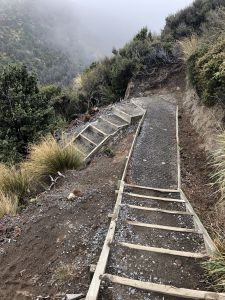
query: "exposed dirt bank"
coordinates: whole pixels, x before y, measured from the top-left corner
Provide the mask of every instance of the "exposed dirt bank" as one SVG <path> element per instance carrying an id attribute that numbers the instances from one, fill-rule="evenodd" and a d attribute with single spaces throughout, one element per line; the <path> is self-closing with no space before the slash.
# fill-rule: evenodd
<path id="1" fill-rule="evenodd" d="M 89 268 L 91 263 L 96 263 L 108 228 L 109 221 L 108 216 L 114 206 L 116 185 L 121 176 L 124 167 L 124 163 L 133 139 L 134 127 L 118 135 L 110 147 L 113 151 L 115 157 L 109 157 L 102 153 L 95 157 L 87 167 L 79 171 L 68 171 L 65 178 L 58 183 L 56 188 L 50 192 L 44 193 L 38 198 L 36 204 L 31 205 L 22 213 L 16 217 L 5 217 L 0 224 L 1 241 L 0 246 L 0 263 L 1 267 L 0 278 L 0 300 L 13 300 L 36 299 L 40 295 L 45 299 L 61 299 L 65 293 L 75 293 L 86 292 L 90 282 Z M 75 189 L 79 189 L 80 197 L 71 202 L 66 201 L 66 196 Z"/>

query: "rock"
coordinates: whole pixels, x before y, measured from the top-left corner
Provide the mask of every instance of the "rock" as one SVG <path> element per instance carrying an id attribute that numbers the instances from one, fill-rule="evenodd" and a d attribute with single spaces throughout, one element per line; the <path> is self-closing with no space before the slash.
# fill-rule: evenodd
<path id="1" fill-rule="evenodd" d="M 71 192 L 67 198 L 68 200 L 72 200 L 76 198 L 77 197 L 82 197 L 83 195 L 83 193 L 79 190 L 76 189 L 72 192 Z"/>
<path id="2" fill-rule="evenodd" d="M 67 198 L 68 200 L 72 200 L 76 198 L 76 196 L 72 193 L 70 193 Z"/>

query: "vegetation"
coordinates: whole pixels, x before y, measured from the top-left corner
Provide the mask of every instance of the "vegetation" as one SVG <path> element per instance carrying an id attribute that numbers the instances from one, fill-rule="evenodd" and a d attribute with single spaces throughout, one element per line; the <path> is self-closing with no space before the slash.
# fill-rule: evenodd
<path id="1" fill-rule="evenodd" d="M 170 16 L 166 18 L 166 24 L 162 33 L 162 38 L 166 40 L 175 40 L 190 36 L 194 33 L 199 35 L 203 34 L 204 29 L 208 22 L 211 25 L 213 23 L 208 21 L 208 18 L 214 11 L 220 7 L 225 7 L 225 0 L 195 0 L 191 5 L 175 14 Z"/>
<path id="2" fill-rule="evenodd" d="M 37 144 L 32 144 L 29 155 L 24 165 L 25 168 L 29 175 L 29 176 L 33 183 L 39 184 L 45 182 L 49 175 L 54 175 L 58 172 L 62 172 L 69 169 L 77 169 L 81 165 L 83 157 L 80 153 L 75 147 L 72 142 L 64 137 L 62 137 L 59 145 L 53 136 L 49 135 L 50 136 L 45 137 Z"/>
<path id="3" fill-rule="evenodd" d="M 18 199 L 16 195 L 10 195 L 10 196 L 5 194 L 5 193 L 0 190 L 0 218 L 7 214 L 16 214 L 17 211 Z"/>
<path id="4" fill-rule="evenodd" d="M 62 284 L 69 281 L 69 280 L 73 279 L 76 273 L 76 270 L 74 265 L 67 264 L 63 264 L 61 263 L 56 269 L 54 275 L 54 279 L 60 284 Z"/>
<path id="5" fill-rule="evenodd" d="M 211 286 L 215 291 L 220 292 L 224 292 L 225 280 L 225 259 L 224 244 L 221 250 L 223 251 L 215 254 L 214 257 L 203 263 L 203 266 L 206 271 L 208 275 L 209 282 L 211 282 Z"/>
<path id="6" fill-rule="evenodd" d="M 178 39 L 178 43 L 181 47 L 187 66 L 190 79 L 204 105 L 213 105 L 217 103 L 224 105 L 225 103 L 225 36 L 224 32 L 225 24 L 225 1 L 197 0 L 189 7 L 173 16 L 171 16 L 167 19 L 167 23 L 162 36 L 164 39 L 171 40 Z"/>
<path id="7" fill-rule="evenodd" d="M 56 27 L 58 21 L 50 10 L 42 11 L 37 7 L 35 1 L 23 0 L 22 1 L 14 0 L 8 1 L 0 0 L 0 65 L 3 66 L 13 63 L 22 63 L 26 65 L 29 70 L 34 70 L 37 74 L 43 84 L 51 83 L 60 84 L 60 85 L 67 84 L 71 81 L 75 74 L 80 71 L 80 66 L 83 62 L 72 60 L 68 53 L 59 47 L 60 46 L 52 41 L 53 34 L 51 30 Z M 49 15 L 46 17 L 46 12 Z"/>
<path id="8" fill-rule="evenodd" d="M 25 169 L 24 168 L 20 168 L 16 169 L 15 166 L 7 166 L 1 163 L 0 168 L 0 180 L 1 192 L 8 196 L 15 195 L 17 196 L 18 200 L 22 202 L 24 197 L 29 191 L 30 180 L 29 175 Z"/>
<path id="9" fill-rule="evenodd" d="M 29 143 L 34 141 L 39 137 L 54 128 L 57 120 L 54 111 L 44 93 L 39 90 L 37 83 L 37 79 L 35 75 L 28 72 L 27 68 L 23 65 L 10 65 L 0 70 L 0 129 L 0 161 L 19 161 L 27 152 L 27 147 Z"/>
<path id="10" fill-rule="evenodd" d="M 171 43 L 161 41 L 157 38 L 153 39 L 151 32 L 149 32 L 147 28 L 143 28 L 133 39 L 122 48 L 118 50 L 114 49 L 113 52 L 114 56 L 111 58 L 107 58 L 100 62 L 95 62 L 79 77 L 78 98 L 83 99 L 88 109 L 90 106 L 90 99 L 96 99 L 99 106 L 100 105 L 107 104 L 111 102 L 115 102 L 124 97 L 128 83 L 133 78 L 140 76 L 147 76 L 152 71 L 163 66 L 170 66 L 177 62 L 179 49 Z"/>

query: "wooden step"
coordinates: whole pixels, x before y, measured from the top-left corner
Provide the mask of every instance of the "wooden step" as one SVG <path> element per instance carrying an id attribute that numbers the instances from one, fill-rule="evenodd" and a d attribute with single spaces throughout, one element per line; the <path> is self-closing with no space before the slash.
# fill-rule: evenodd
<path id="1" fill-rule="evenodd" d="M 196 233 L 201 234 L 201 232 L 196 230 L 197 229 L 186 228 L 180 227 L 168 226 L 155 224 L 143 223 L 144 222 L 131 221 L 127 220 L 126 223 L 130 225 L 135 226 L 144 227 L 154 229 L 164 230 L 177 232 L 192 233 Z"/>
<path id="2" fill-rule="evenodd" d="M 107 280 L 113 283 L 123 285 L 129 286 L 135 288 L 157 293 L 165 295 L 177 297 L 181 297 L 185 299 L 189 299 L 194 300 L 194 299 L 207 300 L 205 299 L 214 300 L 225 300 L 225 294 L 205 291 L 187 289 L 181 288 L 177 288 L 172 286 L 141 281 L 127 278 L 113 275 L 109 274 L 105 274 L 100 278 L 103 280 Z"/>
<path id="3" fill-rule="evenodd" d="M 130 243 L 120 242 L 119 245 L 126 247 L 130 249 L 140 250 L 157 253 L 161 254 L 165 254 L 169 255 L 186 257 L 193 258 L 198 258 L 200 259 L 208 257 L 208 254 L 190 252 L 184 251 L 180 251 L 163 248 L 153 247 L 138 245 Z"/>

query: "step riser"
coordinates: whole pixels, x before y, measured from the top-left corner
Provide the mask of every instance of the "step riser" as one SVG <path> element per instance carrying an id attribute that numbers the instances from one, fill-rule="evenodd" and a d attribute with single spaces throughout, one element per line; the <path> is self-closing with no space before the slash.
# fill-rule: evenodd
<path id="1" fill-rule="evenodd" d="M 127 114 L 122 111 L 121 111 L 115 107 L 112 108 L 113 113 L 130 124 L 132 120 L 132 117 L 131 116 Z"/>

